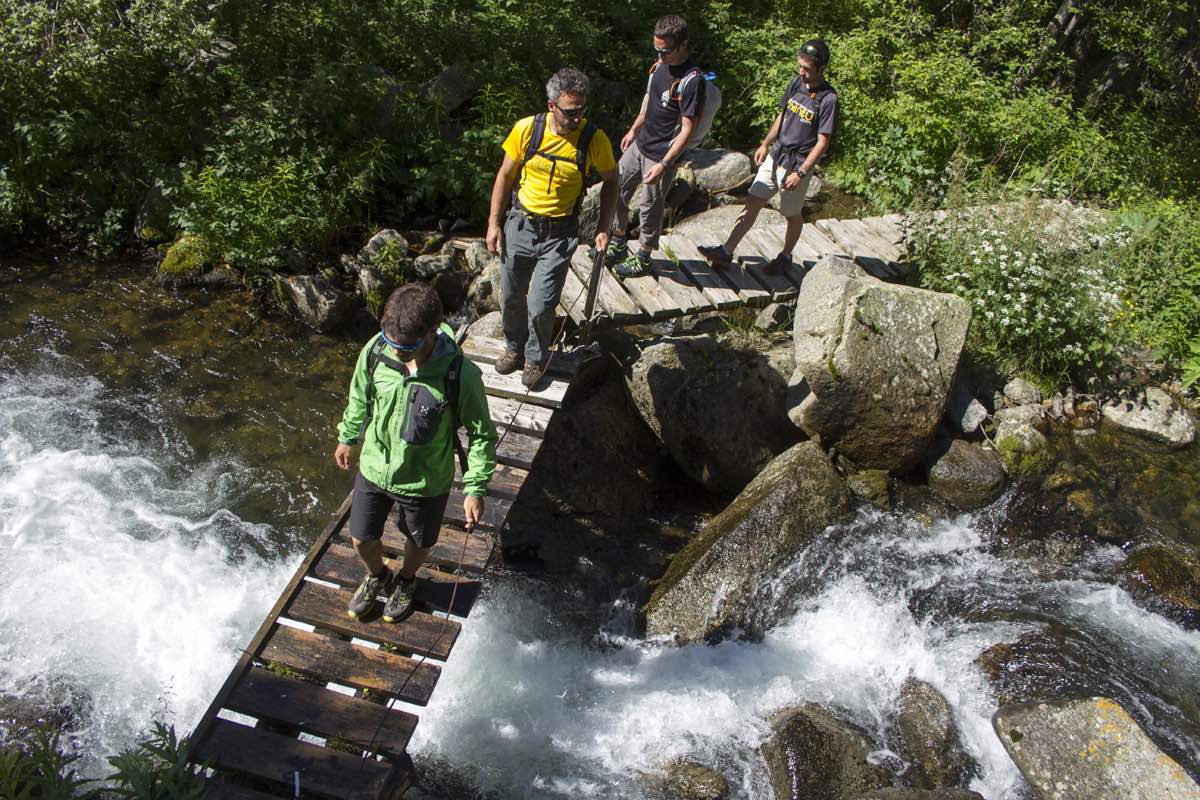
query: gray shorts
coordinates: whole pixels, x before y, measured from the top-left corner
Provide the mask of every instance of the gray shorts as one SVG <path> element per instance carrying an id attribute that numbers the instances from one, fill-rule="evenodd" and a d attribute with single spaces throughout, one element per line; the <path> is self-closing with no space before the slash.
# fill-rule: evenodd
<path id="1" fill-rule="evenodd" d="M 804 176 L 797 187 L 791 190 L 781 190 L 782 183 L 787 173 L 782 167 L 777 168 L 773 156 L 769 154 L 760 166 L 749 191 L 752 196 L 768 201 L 776 192 L 780 192 L 780 213 L 785 217 L 794 217 L 802 214 L 808 189 L 812 176 L 811 172 Z"/>

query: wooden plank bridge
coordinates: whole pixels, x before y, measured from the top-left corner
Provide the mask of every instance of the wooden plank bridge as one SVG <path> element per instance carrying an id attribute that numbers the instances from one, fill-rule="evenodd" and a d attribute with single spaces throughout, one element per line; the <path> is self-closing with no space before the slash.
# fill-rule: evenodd
<path id="1" fill-rule="evenodd" d="M 491 366 L 505 348 L 501 340 L 472 336 L 463 341 L 463 349 L 482 369 L 491 416 L 502 436 L 497 449 L 497 469 L 489 485 L 483 519 L 473 532 L 465 532 L 459 471 L 438 542 L 419 574 L 416 611 L 395 625 L 381 621 L 378 603 L 372 618 L 350 619 L 345 608 L 364 571 L 346 532 L 352 498 L 348 496 L 308 552 L 194 730 L 188 760 L 211 769 L 206 797 L 245 800 L 286 797 L 355 798 L 399 798 L 412 781 L 412 764 L 405 750 L 419 720 L 416 707 L 426 706 L 478 593 L 495 546 L 493 534 L 501 527 L 533 464 L 545 431 L 579 369 L 579 357 L 562 351 L 551 360 L 550 375 L 535 392 L 526 392 L 517 373 L 499 376 Z M 402 559 L 405 539 L 390 517 L 383 535 L 384 552 L 393 569 Z"/>
<path id="2" fill-rule="evenodd" d="M 608 271 L 601 273 L 593 314 L 594 324 L 633 325 L 705 312 L 795 300 L 805 272 L 822 256 L 833 254 L 852 259 L 871 274 L 888 281 L 904 280 L 908 273 L 903 241 L 903 217 L 897 214 L 863 219 L 825 219 L 805 224 L 793 253 L 793 265 L 781 275 L 768 274 L 762 269 L 782 249 L 786 224 L 780 213 L 765 208 L 734 254 L 742 269 L 713 269 L 700 254 L 698 247 L 723 243 L 742 207 L 734 205 L 716 208 L 686 219 L 660 238 L 660 247 L 652 253 L 652 274 L 620 280 Z M 585 298 L 592 267 L 588 246 L 580 246 L 572 260 L 559 309 L 579 327 L 585 327 Z"/>

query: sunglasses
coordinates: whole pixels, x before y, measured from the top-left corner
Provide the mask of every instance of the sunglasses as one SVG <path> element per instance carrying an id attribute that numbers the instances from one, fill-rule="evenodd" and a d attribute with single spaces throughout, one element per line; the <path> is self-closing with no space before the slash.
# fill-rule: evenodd
<path id="1" fill-rule="evenodd" d="M 410 354 L 414 353 L 420 349 L 427 339 L 427 335 L 423 335 L 416 342 L 404 344 L 391 340 L 386 333 L 381 330 L 381 335 L 387 345 L 402 353 Z"/>
<path id="2" fill-rule="evenodd" d="M 555 108 L 565 116 L 569 118 L 576 119 L 582 118 L 586 110 L 586 106 L 582 106 L 574 108 L 564 108 L 555 103 L 554 104 Z"/>
<path id="3" fill-rule="evenodd" d="M 680 44 L 676 44 L 668 48 L 662 48 L 654 47 L 655 52 L 659 55 L 668 55 L 674 52 L 678 49 L 679 45 Z"/>
<path id="4" fill-rule="evenodd" d="M 808 57 L 814 60 L 819 66 L 823 66 L 825 63 L 820 49 L 812 45 L 805 45 L 800 50 L 800 54 Z"/>

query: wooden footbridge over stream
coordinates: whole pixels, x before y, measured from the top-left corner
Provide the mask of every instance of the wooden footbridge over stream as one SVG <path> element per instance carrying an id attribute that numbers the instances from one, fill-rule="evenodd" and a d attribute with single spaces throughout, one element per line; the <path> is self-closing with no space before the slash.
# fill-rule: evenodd
<path id="1" fill-rule="evenodd" d="M 394 625 L 381 621 L 379 602 L 372 618 L 350 619 L 345 609 L 363 570 L 346 532 L 352 498 L 347 497 L 307 553 L 197 725 L 191 737 L 189 760 L 209 769 L 207 798 L 235 800 L 292 797 L 393 799 L 400 797 L 412 782 L 413 766 L 405 750 L 474 604 L 496 545 L 495 539 L 533 466 L 545 433 L 572 385 L 584 383 L 586 351 L 558 352 L 537 391 L 526 392 L 518 374 L 499 376 L 492 366 L 505 347 L 500 339 L 470 335 L 462 344 L 465 353 L 481 367 L 492 418 L 503 435 L 497 449 L 498 467 L 488 489 L 484 518 L 474 532 L 465 531 L 459 486 L 452 492 L 439 542 L 419 575 L 416 612 Z M 721 241 L 738 209 L 719 209 L 683 223 L 663 238 L 650 275 L 620 281 L 602 271 L 593 287 L 591 323 L 628 325 L 705 312 L 795 299 L 806 268 L 829 252 L 850 257 L 880 277 L 902 277 L 899 218 L 829 221 L 807 225 L 793 255 L 797 266 L 782 275 L 765 275 L 761 267 L 781 249 L 783 230 L 766 214 L 735 253 L 744 268 L 713 271 L 698 254 L 697 246 Z M 581 246 L 564 291 L 563 312 L 583 328 L 588 320 L 581 298 L 588 293 L 593 264 Z M 404 538 L 390 519 L 382 537 L 385 553 L 393 567 L 402 560 Z"/>

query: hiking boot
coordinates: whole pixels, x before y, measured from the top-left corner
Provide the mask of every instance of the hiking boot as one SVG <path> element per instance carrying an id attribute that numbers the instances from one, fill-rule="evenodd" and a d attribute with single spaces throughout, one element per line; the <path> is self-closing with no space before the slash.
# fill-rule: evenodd
<path id="1" fill-rule="evenodd" d="M 613 268 L 614 273 L 620 277 L 635 277 L 647 274 L 651 271 L 651 253 L 640 250 L 635 254 L 630 254 Z"/>
<path id="2" fill-rule="evenodd" d="M 534 362 L 530 362 L 525 365 L 522 375 L 522 384 L 527 388 L 532 389 L 540 381 L 544 374 L 544 369 L 543 365 Z"/>
<path id="3" fill-rule="evenodd" d="M 697 248 L 701 255 L 715 268 L 729 268 L 733 266 L 733 257 L 723 244 L 708 246 L 700 246 Z"/>
<path id="4" fill-rule="evenodd" d="M 622 239 L 615 239 L 610 240 L 605 252 L 605 259 L 606 263 L 615 264 L 619 262 L 628 255 L 628 246 L 626 241 Z"/>
<path id="5" fill-rule="evenodd" d="M 780 253 L 773 259 L 763 267 L 763 272 L 768 274 L 775 275 L 783 274 L 786 268 L 792 264 L 792 258 L 790 254 Z"/>
<path id="6" fill-rule="evenodd" d="M 521 353 L 507 350 L 494 362 L 494 369 L 497 374 L 504 375 L 512 373 L 523 366 L 525 361 L 525 356 Z"/>
<path id="7" fill-rule="evenodd" d="M 371 609 L 377 596 L 383 592 L 391 579 L 391 572 L 385 567 L 383 573 L 379 576 L 366 574 L 352 596 L 347 608 L 347 612 L 350 617 L 356 619 Z"/>
<path id="8" fill-rule="evenodd" d="M 382 618 L 385 622 L 392 623 L 396 622 L 410 614 L 413 607 L 416 585 L 416 577 L 407 580 L 397 576 L 394 587 L 385 604 Z"/>

